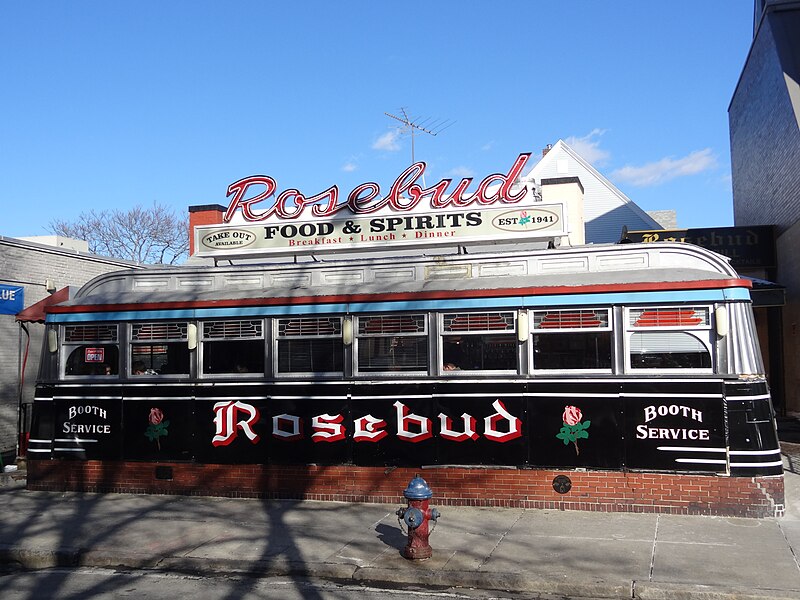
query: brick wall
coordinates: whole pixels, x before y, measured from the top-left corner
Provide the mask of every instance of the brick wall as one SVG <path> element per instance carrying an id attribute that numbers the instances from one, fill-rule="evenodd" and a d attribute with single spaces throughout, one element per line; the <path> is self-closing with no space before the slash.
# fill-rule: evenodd
<path id="1" fill-rule="evenodd" d="M 339 466 L 217 465 L 164 463 L 53 460 L 28 462 L 28 490 L 144 493 L 271 498 L 380 503 L 403 503 L 402 491 L 417 473 L 424 477 L 434 492 L 432 505 L 490 506 L 613 512 L 632 512 L 751 517 L 783 516 L 784 484 L 782 476 L 753 478 L 621 472 L 463 468 L 429 468 L 423 469 Z M 558 475 L 567 475 L 573 485 L 566 494 L 558 494 L 553 487 L 553 479 Z M 157 479 L 157 468 L 171 470 L 171 479 Z"/>
<path id="2" fill-rule="evenodd" d="M 216 205 L 201 205 L 189 207 L 189 236 L 190 242 L 189 255 L 192 256 L 195 251 L 195 227 L 205 225 L 221 224 L 226 207 L 214 204 Z"/>

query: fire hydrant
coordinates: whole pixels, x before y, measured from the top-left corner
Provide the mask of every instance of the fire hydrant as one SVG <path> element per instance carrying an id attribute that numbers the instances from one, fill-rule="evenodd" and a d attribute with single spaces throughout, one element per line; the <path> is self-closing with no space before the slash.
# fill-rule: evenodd
<path id="1" fill-rule="evenodd" d="M 432 549 L 429 543 L 429 536 L 435 526 L 440 515 L 438 509 L 429 509 L 429 500 L 433 495 L 432 491 L 424 479 L 417 475 L 409 483 L 403 494 L 407 501 L 407 507 L 401 507 L 396 512 L 401 529 L 405 523 L 407 530 L 408 542 L 402 552 L 403 556 L 408 559 L 426 559 L 432 557 Z M 434 527 L 429 527 L 432 520 Z"/>

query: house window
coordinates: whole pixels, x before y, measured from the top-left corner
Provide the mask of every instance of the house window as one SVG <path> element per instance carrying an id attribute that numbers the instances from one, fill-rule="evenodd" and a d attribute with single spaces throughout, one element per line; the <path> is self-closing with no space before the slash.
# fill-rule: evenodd
<path id="1" fill-rule="evenodd" d="M 65 376 L 119 376 L 119 360 L 118 329 L 117 325 L 96 324 L 98 325 L 65 325 L 64 330 L 64 348 L 66 357 L 64 371 Z"/>
<path id="2" fill-rule="evenodd" d="M 543 371 L 584 370 L 610 372 L 612 365 L 612 335 L 609 309 L 567 309 L 563 310 L 537 310 L 532 312 L 533 371 Z"/>
<path id="3" fill-rule="evenodd" d="M 447 313 L 442 316 L 442 364 L 439 365 L 442 372 L 463 371 L 518 371 L 518 344 L 516 338 L 515 312 L 479 312 L 475 313 Z"/>
<path id="4" fill-rule="evenodd" d="M 263 320 L 241 320 L 239 321 L 208 321 L 202 323 L 202 373 L 207 374 L 233 374 L 254 373 L 263 374 L 265 369 L 265 350 Z"/>
<path id="5" fill-rule="evenodd" d="M 303 317 L 301 318 L 282 318 L 277 320 L 277 373 L 343 374 L 342 317 Z"/>
<path id="6" fill-rule="evenodd" d="M 425 314 L 412 314 L 410 315 L 382 315 L 357 318 L 357 370 L 362 373 L 387 371 L 398 372 L 427 372 L 428 364 L 428 342 Z"/>
<path id="7" fill-rule="evenodd" d="M 188 322 L 159 322 L 157 323 L 136 323 L 131 326 L 131 365 L 130 372 L 132 376 L 185 375 L 190 374 L 190 355 L 188 345 Z"/>
<path id="8" fill-rule="evenodd" d="M 706 372 L 712 370 L 712 347 L 710 317 L 710 309 L 706 307 L 656 307 L 646 308 L 627 309 L 627 335 L 628 365 L 631 370 L 655 369 L 660 370 L 696 370 Z"/>

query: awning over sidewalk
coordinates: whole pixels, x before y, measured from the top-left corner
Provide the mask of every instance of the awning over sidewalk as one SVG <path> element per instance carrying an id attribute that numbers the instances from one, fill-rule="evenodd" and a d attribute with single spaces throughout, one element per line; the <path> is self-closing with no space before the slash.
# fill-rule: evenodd
<path id="1" fill-rule="evenodd" d="M 49 296 L 39 301 L 24 309 L 16 315 L 16 322 L 30 322 L 45 323 L 46 307 L 60 303 L 68 300 L 73 296 L 74 288 L 70 285 L 55 292 Z"/>
<path id="2" fill-rule="evenodd" d="M 753 285 L 751 292 L 751 296 L 754 308 L 767 307 L 775 307 L 784 306 L 786 302 L 786 290 L 785 286 L 762 279 L 751 277 L 744 278 L 751 280 Z"/>

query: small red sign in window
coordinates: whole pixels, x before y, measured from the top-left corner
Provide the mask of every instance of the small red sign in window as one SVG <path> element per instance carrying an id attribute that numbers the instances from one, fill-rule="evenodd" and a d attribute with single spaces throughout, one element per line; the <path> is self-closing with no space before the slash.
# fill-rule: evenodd
<path id="1" fill-rule="evenodd" d="M 100 363 L 104 362 L 104 348 L 100 347 L 101 348 L 85 348 L 85 363 Z"/>

